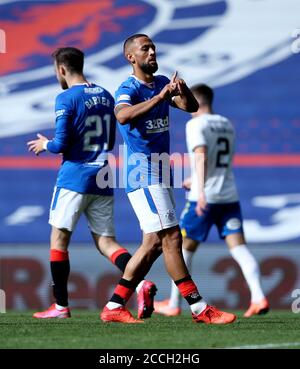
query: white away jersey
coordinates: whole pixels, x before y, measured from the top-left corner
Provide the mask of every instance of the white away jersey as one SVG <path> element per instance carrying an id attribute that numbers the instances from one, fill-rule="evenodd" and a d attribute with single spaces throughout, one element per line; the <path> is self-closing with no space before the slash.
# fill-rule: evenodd
<path id="1" fill-rule="evenodd" d="M 238 201 L 238 195 L 232 170 L 232 161 L 234 152 L 235 134 L 234 127 L 228 119 L 222 116 L 214 114 L 205 114 L 191 119 L 186 126 L 186 138 L 188 151 L 190 155 L 192 184 L 188 196 L 188 201 L 197 201 L 199 197 L 199 190 L 198 181 L 195 168 L 195 164 L 194 149 L 199 146 L 206 146 L 207 152 L 207 172 L 205 184 L 205 192 L 207 203 L 226 203 Z"/>

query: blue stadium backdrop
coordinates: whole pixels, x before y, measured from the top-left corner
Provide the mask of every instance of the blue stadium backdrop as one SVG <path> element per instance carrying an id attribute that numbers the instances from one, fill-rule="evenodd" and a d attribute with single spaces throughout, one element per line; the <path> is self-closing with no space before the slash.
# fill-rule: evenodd
<path id="1" fill-rule="evenodd" d="M 300 255 L 298 246 L 300 238 L 300 191 L 299 187 L 300 147 L 300 69 L 300 2 L 296 0 L 222 0 L 98 0 L 18 1 L 2 0 L 0 4 L 0 259 L 0 287 L 7 291 L 7 308 L 33 308 L 46 305 L 51 298 L 45 296 L 42 288 L 48 286 L 47 245 L 49 237 L 48 210 L 60 158 L 47 153 L 37 157 L 27 152 L 26 143 L 39 132 L 51 137 L 54 131 L 54 98 L 61 90 L 55 78 L 50 54 L 56 47 L 70 45 L 83 49 L 86 55 L 85 74 L 89 80 L 103 85 L 112 93 L 131 71 L 122 54 L 122 42 L 128 35 L 139 32 L 149 34 L 157 45 L 160 73 L 169 76 L 176 70 L 191 85 L 204 81 L 214 87 L 216 96 L 215 110 L 229 117 L 234 123 L 237 133 L 235 172 L 242 204 L 247 239 L 262 264 L 265 286 L 275 307 L 289 307 L 291 291 L 300 285 Z M 204 278 L 211 282 L 210 287 L 202 287 L 211 299 L 233 307 L 239 307 L 246 304 L 247 290 L 241 290 L 241 276 L 213 230 L 208 241 L 214 245 L 204 247 L 195 260 L 197 278 Z M 80 300 L 83 307 L 97 306 L 106 297 L 98 297 L 97 288 L 104 282 L 109 293 L 111 284 L 118 274 L 108 263 L 100 259 L 95 262 L 95 252 L 90 245 L 85 246 L 85 264 L 79 263 L 81 246 L 74 247 L 73 304 Z M 123 189 L 115 189 L 115 206 L 117 237 L 124 244 L 137 245 L 141 239 L 140 229 Z M 186 150 L 184 133 L 189 114 L 171 110 L 171 132 L 172 152 L 183 154 Z M 85 220 L 81 219 L 73 238 L 74 244 L 91 244 Z M 150 274 L 159 273 L 159 297 L 167 297 L 168 279 L 162 270 L 161 259 Z M 178 216 L 183 208 L 185 200 L 184 190 L 177 188 L 175 192 Z M 87 266 L 94 262 L 95 278 L 86 275 Z M 118 134 L 115 155 L 119 154 L 120 138 Z M 236 272 L 235 278 L 227 275 L 233 268 Z M 224 300 L 224 288 L 231 289 Z"/>

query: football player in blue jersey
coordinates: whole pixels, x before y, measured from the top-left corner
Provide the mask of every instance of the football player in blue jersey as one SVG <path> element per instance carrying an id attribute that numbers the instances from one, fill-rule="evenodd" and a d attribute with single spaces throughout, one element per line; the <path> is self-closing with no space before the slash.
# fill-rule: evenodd
<path id="1" fill-rule="evenodd" d="M 186 267 L 181 250 L 182 239 L 175 213 L 172 192 L 172 177 L 169 158 L 169 105 L 190 112 L 197 112 L 198 104 L 190 90 L 182 79 L 177 78 L 177 72 L 172 76 L 171 80 L 161 75 L 153 76 L 158 69 L 156 57 L 156 49 L 152 40 L 146 34 L 135 34 L 127 39 L 124 43 L 124 55 L 133 68 L 133 74 L 117 89 L 115 112 L 124 142 L 125 186 L 132 206 L 139 220 L 143 235 L 142 244 L 127 264 L 125 271 L 110 300 L 104 308 L 101 314 L 102 321 L 106 322 L 141 323 L 141 319 L 135 319 L 124 306 L 134 291 L 137 284 L 147 273 L 158 256 L 163 253 L 167 271 L 190 306 L 194 321 L 210 324 L 224 324 L 233 322 L 236 318 L 234 314 L 223 312 L 207 304 L 201 296 Z"/>
<path id="2" fill-rule="evenodd" d="M 64 91 L 57 96 L 55 105 L 56 117 L 56 125 L 55 136 L 51 141 L 38 133 L 38 139 L 28 142 L 28 149 L 37 155 L 46 150 L 55 154 L 62 153 L 62 161 L 52 199 L 49 221 L 52 227 L 50 246 L 50 264 L 53 281 L 53 291 L 56 303 L 52 304 L 46 311 L 35 313 L 34 318 L 65 318 L 70 317 L 70 310 L 68 306 L 68 294 L 67 285 L 70 268 L 68 249 L 72 233 L 82 213 L 86 216 L 95 243 L 100 252 L 108 258 L 123 272 L 131 255 L 116 242 L 113 217 L 113 189 L 97 184 L 97 176 L 101 170 L 108 171 L 108 152 L 114 147 L 116 121 L 114 113 L 114 99 L 109 92 L 102 87 L 87 81 L 83 73 L 84 55 L 82 51 L 72 47 L 58 48 L 53 54 L 55 69 L 58 81 Z M 138 293 L 138 317 L 148 317 L 153 312 L 153 303 L 149 307 L 144 297 L 154 293 L 156 289 L 155 285 L 149 281 L 141 281 L 137 289 Z"/>

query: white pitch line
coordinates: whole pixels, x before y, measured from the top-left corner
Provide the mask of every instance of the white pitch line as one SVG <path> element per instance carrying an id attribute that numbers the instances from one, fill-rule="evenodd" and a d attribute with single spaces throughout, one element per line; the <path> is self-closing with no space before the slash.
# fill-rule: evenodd
<path id="1" fill-rule="evenodd" d="M 248 345 L 240 346 L 226 347 L 226 349 L 262 349 L 288 347 L 294 347 L 299 346 L 300 348 L 300 342 L 287 342 L 285 343 L 273 343 L 257 345 Z"/>

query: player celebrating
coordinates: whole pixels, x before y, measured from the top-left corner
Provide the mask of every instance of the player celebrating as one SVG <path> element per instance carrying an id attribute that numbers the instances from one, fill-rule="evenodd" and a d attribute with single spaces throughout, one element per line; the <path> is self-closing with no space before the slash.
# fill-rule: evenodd
<path id="1" fill-rule="evenodd" d="M 202 84 L 191 89 L 200 105 L 197 112 L 192 114 L 193 118 L 186 124 L 186 139 L 191 161 L 191 177 L 184 184 L 189 191 L 187 204 L 182 214 L 180 225 L 182 229 L 183 239 L 183 253 L 186 264 L 190 270 L 192 258 L 199 244 L 205 241 L 213 224 L 217 226 L 221 238 L 225 239 L 232 256 L 240 266 L 251 292 L 251 305 L 243 316 L 248 317 L 257 314 L 268 313 L 269 305 L 261 288 L 259 267 L 256 261 L 246 246 L 242 224 L 242 218 L 238 195 L 232 170 L 232 164 L 235 134 L 233 126 L 227 118 L 213 113 L 212 109 L 213 95 L 212 89 L 206 85 Z M 159 301 L 155 303 L 155 312 L 169 316 L 179 315 L 181 311 L 180 306 L 181 299 L 176 287 L 172 284 L 170 300 Z"/>
<path id="2" fill-rule="evenodd" d="M 64 92 L 58 95 L 56 99 L 56 128 L 54 140 L 49 140 L 38 133 L 38 139 L 28 142 L 29 151 L 33 151 L 37 155 L 46 150 L 56 154 L 63 153 L 63 159 L 54 191 L 51 205 L 49 222 L 52 226 L 50 246 L 50 264 L 53 281 L 53 291 L 56 302 L 45 311 L 33 314 L 35 318 L 65 318 L 70 317 L 70 310 L 68 306 L 68 294 L 67 285 L 70 269 L 68 249 L 72 233 L 82 213 L 86 215 L 91 233 L 97 248 L 118 267 L 123 271 L 131 255 L 116 242 L 113 218 L 113 189 L 103 186 L 98 187 L 96 177 L 100 170 L 108 171 L 107 153 L 114 147 L 116 120 L 114 114 L 114 99 L 104 88 L 87 81 L 83 73 L 84 55 L 82 51 L 71 47 L 57 49 L 53 54 L 54 62 L 57 78 Z M 150 281 L 142 281 L 137 288 L 138 294 L 138 317 L 149 317 L 153 310 L 153 299 L 149 298 L 149 294 L 155 294 L 156 286 Z"/>
<path id="3" fill-rule="evenodd" d="M 119 88 L 116 93 L 116 104 L 115 111 L 121 133 L 125 142 L 125 178 L 129 200 L 139 220 L 143 235 L 142 244 L 127 264 L 124 274 L 114 292 L 112 297 L 101 313 L 101 319 L 105 322 L 141 323 L 143 320 L 136 320 L 124 306 L 132 294 L 139 280 L 145 276 L 160 253 L 163 253 L 167 270 L 182 295 L 190 305 L 194 321 L 212 324 L 223 324 L 230 323 L 236 319 L 234 314 L 222 312 L 207 304 L 200 295 L 187 269 L 182 256 L 181 245 L 182 239 L 175 213 L 171 187 L 172 179 L 169 160 L 169 105 L 191 112 L 197 111 L 198 104 L 191 92 L 182 79 L 177 79 L 176 72 L 171 80 L 164 76 L 153 76 L 158 69 L 155 46 L 150 38 L 143 34 L 135 34 L 127 39 L 124 44 L 124 55 L 133 68 L 133 73 Z M 165 158 L 161 162 L 157 156 Z"/>

